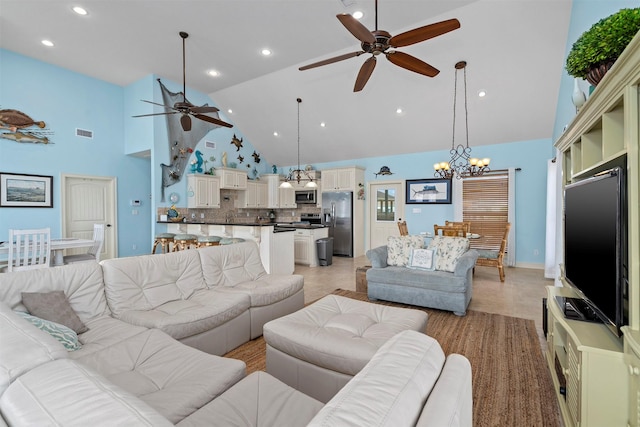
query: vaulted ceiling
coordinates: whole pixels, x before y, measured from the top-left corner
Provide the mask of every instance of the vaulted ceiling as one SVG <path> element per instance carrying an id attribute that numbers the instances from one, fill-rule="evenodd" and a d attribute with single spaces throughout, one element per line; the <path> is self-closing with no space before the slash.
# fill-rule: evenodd
<path id="1" fill-rule="evenodd" d="M 374 0 L 142 0 L 128 1 L 86 0 L 74 3 L 64 0 L 0 0 L 0 47 L 112 83 L 125 86 L 151 74 L 177 82 L 182 82 L 182 42 L 177 32 L 189 32 L 186 47 L 187 88 L 209 94 L 222 111 L 221 118 L 232 123 L 271 164 L 286 165 L 296 164 L 296 144 L 298 135 L 296 98 L 300 98 L 300 164 L 448 149 L 451 145 L 455 62 L 467 60 L 468 121 L 470 146 L 551 138 L 563 66 L 572 1 L 566 0 L 379 0 L 378 27 L 394 35 L 417 27 L 456 17 L 461 22 L 461 29 L 399 50 L 419 58 L 441 71 L 432 79 L 395 66 L 381 57 L 365 89 L 355 94 L 352 89 L 359 69 L 368 54 L 301 72 L 298 67 L 330 57 L 360 50 L 360 44 L 336 18 L 336 14 L 363 10 L 362 24 L 372 31 L 375 27 Z M 79 17 L 70 8 L 81 4 L 89 13 Z M 52 49 L 42 46 L 39 40 L 47 38 L 56 43 Z M 461 127 L 456 130 L 456 143 L 465 141 Z M 208 69 L 217 69 L 221 75 L 214 78 L 205 74 Z M 266 47 L 274 53 L 264 58 L 259 52 Z M 458 109 L 459 126 L 465 121 L 462 110 Z M 480 90 L 487 91 L 484 98 L 477 97 Z"/>

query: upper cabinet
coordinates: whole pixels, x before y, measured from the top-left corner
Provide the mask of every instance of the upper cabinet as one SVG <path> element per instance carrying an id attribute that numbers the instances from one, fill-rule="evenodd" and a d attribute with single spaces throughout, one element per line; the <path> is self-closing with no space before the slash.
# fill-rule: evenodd
<path id="1" fill-rule="evenodd" d="M 244 191 L 239 193 L 240 195 L 238 199 L 239 207 L 244 208 L 267 208 L 267 183 L 259 181 L 249 180 L 247 183 L 247 189 Z"/>
<path id="2" fill-rule="evenodd" d="M 351 191 L 356 192 L 360 183 L 364 183 L 364 168 L 353 166 L 355 167 L 351 167 L 323 170 L 322 173 L 322 179 L 321 184 L 322 191 Z"/>
<path id="3" fill-rule="evenodd" d="M 216 176 L 201 174 L 191 174 L 187 176 L 187 181 L 189 190 L 187 200 L 187 204 L 188 208 L 220 208 L 220 179 Z"/>
<path id="4" fill-rule="evenodd" d="M 247 190 L 247 176 L 246 172 L 237 169 L 231 168 L 221 168 L 216 168 L 216 173 L 220 176 L 221 182 L 220 188 L 224 189 L 243 190 Z"/>

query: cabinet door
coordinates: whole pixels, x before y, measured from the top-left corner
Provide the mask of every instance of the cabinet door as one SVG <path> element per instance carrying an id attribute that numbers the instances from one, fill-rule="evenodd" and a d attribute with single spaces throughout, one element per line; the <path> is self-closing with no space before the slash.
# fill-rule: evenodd
<path id="1" fill-rule="evenodd" d="M 194 184 L 195 190 L 194 188 L 195 194 L 195 207 L 207 207 L 210 199 L 209 194 L 209 181 L 201 177 L 197 177 L 192 180 L 196 182 Z"/>
<path id="2" fill-rule="evenodd" d="M 212 177 L 207 177 L 208 185 L 209 204 L 208 207 L 213 208 L 220 208 L 220 182 L 218 178 Z"/>
<path id="3" fill-rule="evenodd" d="M 257 192 L 257 184 L 254 182 L 248 182 L 246 190 L 244 190 L 239 198 L 240 206 L 246 208 L 256 208 Z"/>
<path id="4" fill-rule="evenodd" d="M 256 183 L 256 208 L 264 208 L 268 207 L 268 188 L 266 183 Z"/>
<path id="5" fill-rule="evenodd" d="M 295 263 L 308 265 L 310 257 L 309 248 L 309 242 L 311 241 L 311 237 L 305 234 L 298 234 L 302 232 L 297 230 L 294 239 L 294 253 Z"/>
<path id="6" fill-rule="evenodd" d="M 268 196 L 267 205 L 268 208 L 280 208 L 279 195 L 279 189 L 280 181 L 279 176 L 275 175 L 271 175 L 266 178 L 267 180 L 267 198 Z"/>
<path id="7" fill-rule="evenodd" d="M 339 190 L 346 190 L 355 191 L 355 171 L 350 169 L 341 169 L 343 170 L 338 170 L 337 175 L 337 186 Z"/>
<path id="8" fill-rule="evenodd" d="M 247 177 L 246 173 L 240 171 L 228 170 L 220 170 L 220 175 L 222 180 L 221 187 L 226 189 L 245 190 L 247 187 Z"/>
<path id="9" fill-rule="evenodd" d="M 187 203 L 189 208 L 216 208 L 220 206 L 220 198 L 219 193 L 220 187 L 218 178 L 210 176 L 188 176 L 188 184 L 193 190 L 194 196 L 188 198 Z"/>
<path id="10" fill-rule="evenodd" d="M 235 173 L 236 177 L 235 178 L 236 189 L 242 190 L 247 188 L 248 178 L 246 173 L 239 171 Z"/>
<path id="11" fill-rule="evenodd" d="M 295 202 L 295 188 L 279 188 L 280 208 L 296 208 L 297 206 Z"/>
<path id="12" fill-rule="evenodd" d="M 321 187 L 323 191 L 333 191 L 337 190 L 338 181 L 337 178 L 337 170 L 328 170 L 322 172 L 322 187 Z"/>

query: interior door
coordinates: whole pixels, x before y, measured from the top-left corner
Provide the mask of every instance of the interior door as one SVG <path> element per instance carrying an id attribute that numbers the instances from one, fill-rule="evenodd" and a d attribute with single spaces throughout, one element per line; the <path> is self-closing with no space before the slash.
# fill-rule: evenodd
<path id="1" fill-rule="evenodd" d="M 105 224 L 105 239 L 100 260 L 117 257 L 116 199 L 116 181 L 114 177 L 106 177 L 62 175 L 62 196 L 61 209 L 63 237 L 70 237 L 91 239 L 93 235 L 93 225 L 97 223 Z M 66 254 L 84 253 L 86 249 L 70 250 Z"/>
<path id="2" fill-rule="evenodd" d="M 388 181 L 384 182 L 369 182 L 369 202 L 368 206 L 369 214 L 369 230 L 368 249 L 386 245 L 388 236 L 399 236 L 399 230 L 397 224 L 398 219 L 404 217 L 404 202 L 403 181 Z"/>

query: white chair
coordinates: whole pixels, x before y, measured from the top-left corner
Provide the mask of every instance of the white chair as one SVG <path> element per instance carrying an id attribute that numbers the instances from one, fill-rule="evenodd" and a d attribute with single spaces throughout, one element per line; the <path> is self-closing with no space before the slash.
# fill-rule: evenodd
<path id="1" fill-rule="evenodd" d="M 99 262 L 104 242 L 104 237 L 105 233 L 104 228 L 104 224 L 94 224 L 94 229 L 93 236 L 94 244 L 88 249 L 87 253 L 81 254 L 67 255 L 63 257 L 64 264 L 69 264 L 73 263 L 91 261 L 95 262 Z"/>
<path id="2" fill-rule="evenodd" d="M 9 244 L 7 272 L 12 272 L 31 269 L 46 268 L 50 266 L 51 246 L 50 228 L 44 228 L 42 229 L 25 229 L 19 230 L 13 229 L 9 229 Z"/>

